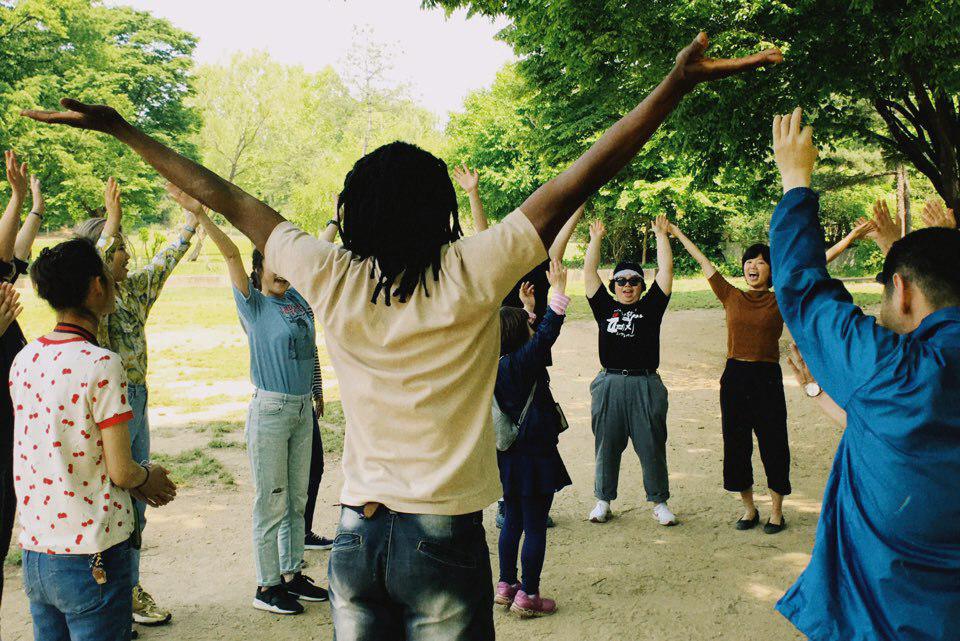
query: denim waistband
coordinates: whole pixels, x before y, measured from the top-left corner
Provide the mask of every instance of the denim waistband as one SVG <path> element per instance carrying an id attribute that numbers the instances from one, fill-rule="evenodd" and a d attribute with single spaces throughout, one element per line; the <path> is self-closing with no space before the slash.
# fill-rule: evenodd
<path id="1" fill-rule="evenodd" d="M 253 398 L 258 398 L 268 400 L 276 400 L 284 402 L 292 402 L 309 401 L 313 398 L 310 393 L 299 395 L 268 391 L 257 388 L 253 393 Z"/>

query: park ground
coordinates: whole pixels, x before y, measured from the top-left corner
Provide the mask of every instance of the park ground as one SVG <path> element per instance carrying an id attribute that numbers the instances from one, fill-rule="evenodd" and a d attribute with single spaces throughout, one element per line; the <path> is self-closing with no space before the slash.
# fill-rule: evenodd
<path id="1" fill-rule="evenodd" d="M 718 383 L 725 359 L 725 330 L 722 312 L 702 279 L 681 279 L 663 325 L 661 374 L 670 392 L 668 457 L 673 498 L 669 501 L 682 523 L 674 528 L 659 527 L 645 502 L 639 465 L 632 451 L 625 452 L 615 519 L 601 526 L 585 520 L 592 505 L 593 464 L 588 385 L 597 371 L 596 332 L 578 282 L 571 283 L 574 305 L 553 355 L 552 386 L 572 425 L 559 448 L 575 483 L 558 494 L 552 513 L 558 527 L 550 531 L 542 591 L 558 600 L 561 611 L 548 619 L 521 621 L 498 610 L 495 619 L 499 639 L 726 639 L 759 638 L 776 641 L 802 638 L 772 607 L 808 563 L 820 507 L 820 500 L 840 433 L 804 396 L 790 376 L 786 378 L 794 492 L 784 506 L 789 528 L 777 536 L 733 530 L 740 503 L 721 488 L 721 443 Z M 229 291 L 215 268 L 184 264 L 162 295 L 149 321 L 151 422 L 155 457 L 174 470 L 182 488 L 176 501 L 162 509 L 149 511 L 143 558 L 143 585 L 175 615 L 171 626 L 138 629 L 147 641 L 197 639 L 298 641 L 333 638 L 328 604 L 308 605 L 305 615 L 286 618 L 257 611 L 250 606 L 255 584 L 250 532 L 252 491 L 243 437 L 243 420 L 250 390 L 246 344 Z M 315 530 L 332 538 L 337 520 L 343 421 L 335 373 L 325 360 L 324 375 L 329 411 L 323 426 L 327 465 L 317 506 Z M 31 640 L 31 625 L 15 545 L 4 568 L 7 585 L 0 615 L 4 641 Z M 29 339 L 51 327 L 52 316 L 27 288 L 22 322 Z M 308 573 L 325 584 L 327 552 L 307 552 Z M 495 576 L 497 533 L 492 506 L 484 518 Z M 770 514 L 758 455 L 754 457 L 762 517 Z M 877 285 L 854 285 L 859 301 L 870 305 L 878 299 Z M 209 280 L 195 277 L 210 271 Z"/>

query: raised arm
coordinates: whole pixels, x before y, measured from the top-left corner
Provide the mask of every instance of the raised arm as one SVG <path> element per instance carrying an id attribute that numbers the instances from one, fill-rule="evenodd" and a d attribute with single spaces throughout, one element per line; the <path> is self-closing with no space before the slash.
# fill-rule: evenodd
<path id="1" fill-rule="evenodd" d="M 11 188 L 11 196 L 6 208 L 0 220 L 0 261 L 11 263 L 14 256 L 15 242 L 20 223 L 20 214 L 29 184 L 27 164 L 18 162 L 15 152 L 6 150 L 5 155 L 7 178 Z"/>
<path id="2" fill-rule="evenodd" d="M 104 202 L 106 214 L 106 220 L 101 233 L 101 238 L 106 239 L 111 239 L 116 237 L 120 230 L 122 215 L 120 187 L 114 178 L 110 177 L 105 184 L 104 195 Z"/>
<path id="3" fill-rule="evenodd" d="M 598 272 L 600 263 L 602 240 L 606 233 L 605 226 L 600 219 L 591 222 L 590 227 L 590 240 L 584 260 L 584 267 L 583 271 L 584 277 L 585 291 L 587 298 L 592 298 L 598 290 L 602 286 L 602 282 Z"/>
<path id="4" fill-rule="evenodd" d="M 262 251 L 272 230 L 284 220 L 275 210 L 211 171 L 160 143 L 124 120 L 113 108 L 103 105 L 87 105 L 71 99 L 63 99 L 60 104 L 67 110 L 62 112 L 26 110 L 21 114 L 43 123 L 59 124 L 102 132 L 112 136 L 130 147 L 167 179 L 212 210 L 220 212 Z"/>
<path id="5" fill-rule="evenodd" d="M 570 239 L 584 212 L 585 208 L 585 203 L 580 205 L 568 221 L 563 226 L 550 248 L 549 253 L 550 258 L 562 261 Z"/>
<path id="6" fill-rule="evenodd" d="M 831 247 L 826 252 L 826 262 L 828 264 L 837 258 L 852 245 L 856 241 L 876 232 L 876 226 L 875 221 L 862 218 L 857 221 L 855 226 L 846 236 Z"/>
<path id="7" fill-rule="evenodd" d="M 166 188 L 169 195 L 184 209 L 195 215 L 199 223 L 216 246 L 225 260 L 232 285 L 246 297 L 249 297 L 249 277 L 244 268 L 240 251 L 236 244 L 213 222 L 207 214 L 206 208 L 198 201 L 190 196 L 173 184 L 168 182 Z"/>
<path id="8" fill-rule="evenodd" d="M 704 56 L 709 42 L 705 33 L 701 33 L 677 55 L 674 67 L 659 85 L 632 111 L 614 125 L 565 171 L 540 187 L 520 207 L 538 231 L 545 247 L 549 248 L 564 224 L 578 207 L 629 163 L 684 96 L 695 88 L 699 83 L 717 79 L 782 61 L 780 50 L 771 49 L 739 59 L 711 59 Z"/>
<path id="9" fill-rule="evenodd" d="M 323 230 L 319 235 L 320 239 L 330 243 L 334 243 L 339 230 L 340 216 L 339 197 L 335 196 L 333 200 L 333 216 L 330 221 L 326 224 Z"/>
<path id="10" fill-rule="evenodd" d="M 32 197 L 32 207 L 15 238 L 14 257 L 22 261 L 27 261 L 31 254 L 32 245 L 39 231 L 45 211 L 45 204 L 42 193 L 40 181 L 34 176 L 30 176 L 30 182 Z"/>
<path id="11" fill-rule="evenodd" d="M 677 225 L 671 223 L 670 228 L 670 233 L 679 240 L 688 253 L 693 257 L 700 266 L 705 278 L 710 279 L 717 271 L 715 267 L 712 263 L 692 241 L 681 231 Z"/>
<path id="12" fill-rule="evenodd" d="M 656 238 L 657 254 L 657 272 L 655 280 L 664 294 L 670 295 L 672 291 L 673 271 L 673 255 L 669 237 L 671 225 L 666 216 L 660 215 L 654 220 L 653 229 Z"/>
<path id="13" fill-rule="evenodd" d="M 454 168 L 453 175 L 454 179 L 468 196 L 472 216 L 477 233 L 484 231 L 489 228 L 489 223 L 484 211 L 483 205 L 479 195 L 479 172 L 476 170 L 471 170 L 464 165 Z"/>

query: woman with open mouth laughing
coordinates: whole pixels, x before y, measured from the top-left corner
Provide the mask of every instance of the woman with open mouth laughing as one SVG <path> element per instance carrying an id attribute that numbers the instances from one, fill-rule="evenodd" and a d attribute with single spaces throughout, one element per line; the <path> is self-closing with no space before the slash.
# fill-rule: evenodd
<path id="1" fill-rule="evenodd" d="M 789 474 L 790 458 L 787 434 L 786 408 L 780 364 L 779 341 L 784 325 L 775 296 L 771 290 L 772 282 L 769 247 L 758 242 L 744 252 L 741 263 L 747 287 L 745 291 L 733 286 L 719 273 L 711 262 L 674 224 L 670 231 L 700 265 L 711 287 L 725 309 L 728 334 L 728 359 L 721 381 L 720 398 L 724 447 L 723 466 L 724 489 L 740 493 L 745 509 L 744 514 L 736 523 L 736 530 L 749 530 L 759 524 L 759 513 L 754 502 L 752 459 L 753 440 L 751 432 L 755 432 L 772 500 L 771 515 L 763 529 L 768 534 L 779 533 L 785 526 L 782 510 L 783 497 L 791 493 Z"/>

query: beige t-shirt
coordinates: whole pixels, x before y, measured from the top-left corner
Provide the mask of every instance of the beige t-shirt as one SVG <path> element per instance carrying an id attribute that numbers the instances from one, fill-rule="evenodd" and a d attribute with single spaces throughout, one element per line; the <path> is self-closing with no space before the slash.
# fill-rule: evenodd
<path id="1" fill-rule="evenodd" d="M 356 506 L 375 501 L 400 512 L 448 515 L 465 514 L 481 510 L 501 496 L 491 406 L 499 347 L 499 309 L 501 301 L 519 279 L 546 258 L 546 250 L 535 228 L 519 209 L 488 230 L 444 247 L 439 281 L 434 281 L 432 270 L 427 274 L 427 292 L 419 285 L 406 303 L 370 303 L 377 280 L 369 278 L 372 259 L 358 260 L 347 250 L 309 235 L 287 222 L 277 226 L 267 242 L 265 256 L 269 268 L 285 278 L 311 304 L 324 330 L 325 341 L 339 382 L 346 423 L 343 460 L 344 481 L 341 503 Z"/>

